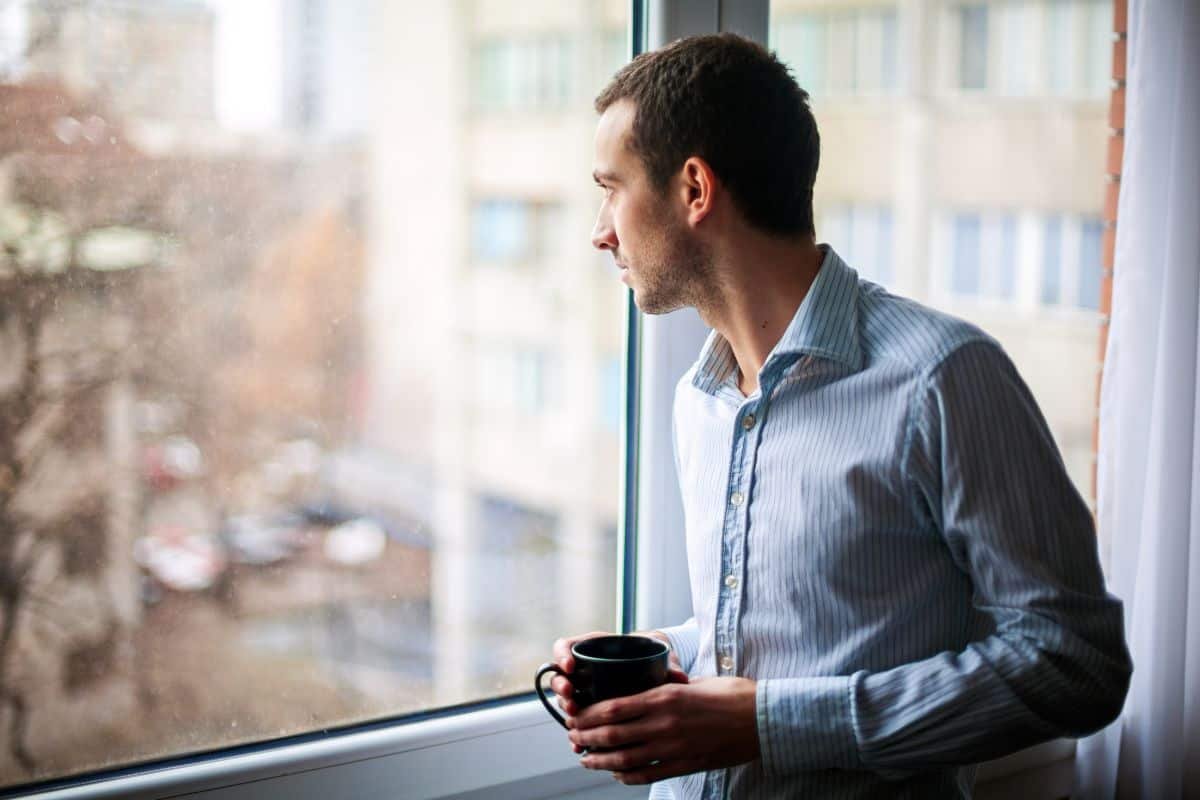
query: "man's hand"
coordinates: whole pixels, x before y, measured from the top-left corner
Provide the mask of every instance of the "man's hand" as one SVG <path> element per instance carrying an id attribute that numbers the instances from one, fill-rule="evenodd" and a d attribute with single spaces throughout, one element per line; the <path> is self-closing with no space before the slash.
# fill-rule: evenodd
<path id="1" fill-rule="evenodd" d="M 609 632 L 595 631 L 585 634 L 556 640 L 553 646 L 553 660 L 568 674 L 574 671 L 574 657 L 571 651 L 572 646 L 583 640 L 603 636 L 616 635 Z M 559 706 L 568 717 L 579 714 L 580 709 L 573 699 L 574 688 L 568 679 L 557 675 L 551 680 L 550 687 L 557 696 Z M 675 652 L 669 653 L 669 666 L 668 681 L 672 683 L 688 683 L 688 675 L 683 671 Z M 647 636 L 665 642 L 669 647 L 670 641 L 662 632 L 654 631 L 644 632 L 638 631 L 635 635 Z M 583 748 L 575 745 L 575 753 L 581 753 Z"/>
<path id="2" fill-rule="evenodd" d="M 694 772 L 723 768 L 751 761 L 760 756 L 756 715 L 756 685 L 753 680 L 735 677 L 700 678 L 688 684 L 670 683 L 631 697 L 618 698 L 595 704 L 568 718 L 569 736 L 578 753 L 583 747 L 622 748 L 611 752 L 593 752 L 581 759 L 582 766 L 613 771 L 615 778 L 625 784 L 643 784 Z"/>

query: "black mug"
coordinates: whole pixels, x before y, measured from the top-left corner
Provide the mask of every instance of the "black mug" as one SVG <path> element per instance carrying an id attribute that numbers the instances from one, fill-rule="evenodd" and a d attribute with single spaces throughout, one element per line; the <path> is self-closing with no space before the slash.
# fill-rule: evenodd
<path id="1" fill-rule="evenodd" d="M 553 662 L 544 663 L 538 670 L 535 677 L 535 688 L 545 708 L 563 727 L 567 728 L 565 719 L 551 704 L 542 686 L 542 676 L 548 672 L 555 672 L 570 680 L 574 689 L 573 698 L 580 709 L 607 699 L 637 694 L 667 683 L 668 679 L 670 647 L 658 639 L 637 635 L 610 635 L 578 641 L 571 649 L 575 662 L 574 672 L 568 674 Z"/>

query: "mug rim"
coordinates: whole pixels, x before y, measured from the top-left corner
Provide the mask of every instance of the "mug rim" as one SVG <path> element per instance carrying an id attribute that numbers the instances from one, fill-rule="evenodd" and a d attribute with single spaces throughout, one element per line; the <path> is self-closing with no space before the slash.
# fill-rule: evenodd
<path id="1" fill-rule="evenodd" d="M 576 659 L 583 659 L 588 661 L 614 663 L 633 663 L 656 659 L 670 652 L 670 646 L 655 637 L 636 634 L 612 634 L 604 636 L 595 637 L 578 642 L 570 648 Z M 661 647 L 661 651 L 650 655 L 625 658 L 608 658 L 579 653 L 575 648 L 590 642 L 595 642 L 605 639 L 628 639 L 635 638 L 647 640 Z"/>

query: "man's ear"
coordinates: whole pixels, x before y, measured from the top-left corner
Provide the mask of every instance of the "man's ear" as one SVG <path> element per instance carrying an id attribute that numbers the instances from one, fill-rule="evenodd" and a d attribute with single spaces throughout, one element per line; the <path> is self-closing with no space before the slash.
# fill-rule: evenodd
<path id="1" fill-rule="evenodd" d="M 695 155 L 685 161 L 680 172 L 679 196 L 686 208 L 687 223 L 694 226 L 699 224 L 711 213 L 715 200 L 715 194 L 718 190 L 717 178 L 709 164 L 703 159 Z"/>

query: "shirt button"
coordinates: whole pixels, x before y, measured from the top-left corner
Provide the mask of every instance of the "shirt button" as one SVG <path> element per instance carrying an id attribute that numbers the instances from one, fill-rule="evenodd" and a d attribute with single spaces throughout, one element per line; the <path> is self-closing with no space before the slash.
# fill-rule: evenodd
<path id="1" fill-rule="evenodd" d="M 743 429 L 748 431 L 752 429 L 756 422 L 756 417 L 752 414 L 747 414 L 742 421 L 742 425 Z"/>
<path id="2" fill-rule="evenodd" d="M 730 574 L 725 577 L 724 582 L 726 587 L 733 589 L 738 585 L 738 578 L 734 575 Z"/>
<path id="3" fill-rule="evenodd" d="M 734 663 L 732 657 L 728 655 L 724 655 L 720 657 L 719 665 L 721 669 L 727 672 L 733 670 Z"/>
<path id="4" fill-rule="evenodd" d="M 744 501 L 744 496 L 741 492 L 735 491 L 730 497 L 730 502 L 735 506 L 740 506 Z"/>

